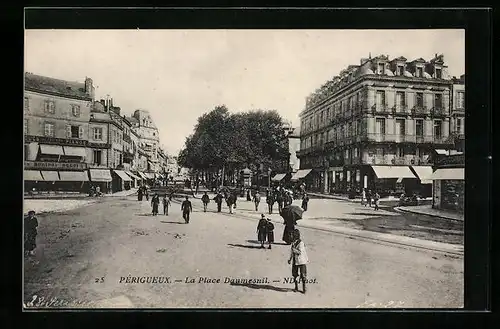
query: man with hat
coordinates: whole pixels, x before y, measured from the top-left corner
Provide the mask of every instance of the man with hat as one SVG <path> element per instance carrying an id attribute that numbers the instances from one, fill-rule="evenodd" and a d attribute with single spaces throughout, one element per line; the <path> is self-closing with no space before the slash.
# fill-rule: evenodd
<path id="1" fill-rule="evenodd" d="M 34 255 L 34 250 L 36 247 L 36 241 L 38 222 L 35 216 L 35 211 L 32 210 L 28 212 L 28 216 L 24 218 L 24 250 L 26 255 Z"/>

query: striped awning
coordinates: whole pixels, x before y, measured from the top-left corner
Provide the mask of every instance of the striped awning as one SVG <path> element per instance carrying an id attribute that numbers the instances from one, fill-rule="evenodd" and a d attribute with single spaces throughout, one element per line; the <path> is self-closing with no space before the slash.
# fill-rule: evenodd
<path id="1" fill-rule="evenodd" d="M 143 179 L 147 179 L 147 176 L 142 172 L 139 171 L 137 172 L 139 176 Z"/>
<path id="2" fill-rule="evenodd" d="M 45 181 L 58 181 L 60 180 L 59 175 L 57 171 L 41 171 L 43 177 Z"/>
<path id="3" fill-rule="evenodd" d="M 126 171 L 124 172 L 132 178 L 136 180 L 142 180 L 142 178 L 137 176 L 131 172 L 130 171 Z"/>
<path id="4" fill-rule="evenodd" d="M 124 171 L 118 170 L 113 170 L 115 174 L 116 174 L 124 181 L 131 181 L 131 179 Z"/>
<path id="5" fill-rule="evenodd" d="M 69 181 L 80 182 L 89 181 L 88 175 L 88 171 L 59 171 L 60 179 L 62 181 Z"/>
<path id="6" fill-rule="evenodd" d="M 42 181 L 44 180 L 42 176 L 40 171 L 32 170 L 24 170 L 24 174 L 23 177 L 24 181 Z"/>

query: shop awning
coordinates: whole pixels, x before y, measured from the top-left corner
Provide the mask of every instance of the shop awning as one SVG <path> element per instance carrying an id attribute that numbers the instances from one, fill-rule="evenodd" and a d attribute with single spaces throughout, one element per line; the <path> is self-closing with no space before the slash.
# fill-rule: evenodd
<path id="1" fill-rule="evenodd" d="M 371 166 L 376 174 L 377 178 L 381 179 L 386 178 L 415 178 L 417 177 L 413 174 L 408 166 Z"/>
<path id="2" fill-rule="evenodd" d="M 48 155 L 64 155 L 63 147 L 59 145 L 52 145 L 40 144 L 40 153 Z"/>
<path id="3" fill-rule="evenodd" d="M 464 168 L 440 168 L 433 172 L 432 176 L 431 177 L 432 180 L 464 180 Z"/>
<path id="4" fill-rule="evenodd" d="M 291 180 L 294 181 L 301 179 L 307 176 L 312 170 L 313 169 L 302 169 L 304 170 L 299 170 L 292 176 Z"/>
<path id="5" fill-rule="evenodd" d="M 86 157 L 86 149 L 82 147 L 64 146 L 63 147 L 64 151 L 64 155 L 69 156 L 82 157 Z"/>
<path id="6" fill-rule="evenodd" d="M 90 177 L 91 181 L 96 182 L 108 182 L 112 181 L 112 178 L 109 169 L 90 169 Z"/>
<path id="7" fill-rule="evenodd" d="M 435 152 L 440 155 L 447 155 L 449 152 L 447 150 L 441 149 L 435 149 Z"/>
<path id="8" fill-rule="evenodd" d="M 44 180 L 42 176 L 40 171 L 30 170 L 24 170 L 24 174 L 23 177 L 24 181 L 42 181 Z"/>
<path id="9" fill-rule="evenodd" d="M 286 173 L 282 173 L 284 174 L 277 174 L 270 180 L 275 181 L 281 181 L 286 175 Z"/>
<path id="10" fill-rule="evenodd" d="M 431 166 L 411 166 L 411 167 L 414 171 L 421 182 L 421 184 L 432 184 L 431 176 L 432 176 L 433 171 Z"/>
<path id="11" fill-rule="evenodd" d="M 132 178 L 136 180 L 142 180 L 142 178 L 137 176 L 131 172 L 130 171 L 126 171 L 124 172 Z"/>
<path id="12" fill-rule="evenodd" d="M 59 176 L 57 171 L 41 171 L 43 177 L 45 181 L 60 181 Z"/>
<path id="13" fill-rule="evenodd" d="M 123 181 L 131 181 L 131 179 L 124 171 L 118 170 L 113 170 L 115 174 L 116 173 Z"/>
<path id="14" fill-rule="evenodd" d="M 156 178 L 163 179 L 163 175 L 159 173 L 155 174 Z"/>
<path id="15" fill-rule="evenodd" d="M 67 181 L 80 182 L 89 181 L 88 175 L 88 171 L 59 171 L 60 180 L 63 181 Z"/>
<path id="16" fill-rule="evenodd" d="M 144 175 L 145 175 L 147 179 L 154 179 L 154 174 L 150 173 L 144 173 Z"/>
<path id="17" fill-rule="evenodd" d="M 140 172 L 137 172 L 139 176 L 143 179 L 147 179 L 147 176 L 143 173 L 139 171 Z"/>

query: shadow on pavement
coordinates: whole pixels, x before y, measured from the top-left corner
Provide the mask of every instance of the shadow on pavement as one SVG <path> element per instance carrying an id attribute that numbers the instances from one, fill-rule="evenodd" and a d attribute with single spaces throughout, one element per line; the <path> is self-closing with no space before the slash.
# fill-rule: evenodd
<path id="1" fill-rule="evenodd" d="M 151 216 L 152 217 L 153 216 L 152 213 L 148 213 L 146 214 L 134 214 L 137 216 L 149 216 L 147 217 Z"/>
<path id="2" fill-rule="evenodd" d="M 184 222 L 180 222 L 168 221 L 159 221 L 162 223 L 177 224 L 185 224 Z"/>
<path id="3" fill-rule="evenodd" d="M 264 285 L 245 283 L 235 283 L 233 282 L 229 284 L 232 286 L 241 286 L 253 289 L 260 289 L 271 290 L 279 292 L 292 292 L 295 291 L 291 288 L 282 288 L 276 287 L 269 285 Z"/>
<path id="4" fill-rule="evenodd" d="M 253 246 L 238 244 L 228 244 L 228 246 L 238 247 L 252 249 L 265 249 L 258 246 Z M 267 246 L 266 247 L 267 249 Z"/>
<path id="5" fill-rule="evenodd" d="M 256 240 L 246 240 L 246 242 L 255 244 L 259 244 L 262 243 Z M 272 245 L 289 245 L 283 242 L 273 242 Z M 267 241 L 266 244 L 267 246 Z"/>
<path id="6" fill-rule="evenodd" d="M 374 209 L 374 213 L 362 212 L 358 212 L 346 213 L 346 215 L 352 215 L 369 216 L 374 217 L 391 216 L 395 216 L 392 214 L 383 214 L 377 213 Z"/>

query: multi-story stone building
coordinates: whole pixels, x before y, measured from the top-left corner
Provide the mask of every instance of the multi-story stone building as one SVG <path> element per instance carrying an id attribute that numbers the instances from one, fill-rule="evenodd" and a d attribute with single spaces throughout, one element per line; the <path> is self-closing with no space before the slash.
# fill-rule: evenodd
<path id="1" fill-rule="evenodd" d="M 274 174 L 271 180 L 274 182 L 279 182 L 286 185 L 292 177 L 292 175 L 298 171 L 300 167 L 300 162 L 297 156 L 297 153 L 300 149 L 300 136 L 298 128 L 292 127 L 291 123 L 287 123 L 285 126 L 285 133 L 286 133 L 289 152 L 288 158 L 284 160 L 283 163 L 274 170 L 275 176 Z"/>
<path id="2" fill-rule="evenodd" d="M 24 174 L 25 188 L 41 190 L 80 190 L 85 189 L 89 179 L 87 170 L 88 148 L 92 146 L 89 142 L 89 119 L 94 96 L 94 89 L 92 79 L 88 78 L 82 83 L 51 78 L 30 73 L 25 73 L 24 114 L 24 145 L 25 169 Z"/>
<path id="3" fill-rule="evenodd" d="M 377 189 L 381 192 L 397 189 L 402 184 L 408 188 L 415 188 L 419 180 L 426 180 L 432 171 L 429 161 L 429 156 L 434 147 L 443 148 L 449 147 L 450 107 L 450 92 L 452 85 L 442 54 L 428 61 L 421 58 L 411 61 L 401 56 L 392 60 L 387 56 L 381 55 L 374 58 L 361 59 L 360 65 L 351 65 L 325 84 L 306 100 L 306 107 L 300 115 L 301 121 L 301 149 L 299 153 L 301 169 L 297 174 L 308 183 L 308 188 L 325 192 L 356 190 L 363 188 Z"/>
<path id="4" fill-rule="evenodd" d="M 465 75 L 463 75 L 458 79 L 454 77 L 452 80 L 453 84 L 452 85 L 451 109 L 450 130 L 450 134 L 454 137 L 455 147 L 458 151 L 465 152 Z"/>
<path id="5" fill-rule="evenodd" d="M 128 118 L 132 125 L 132 128 L 136 133 L 139 137 L 139 141 L 140 145 L 146 153 L 148 160 L 147 167 L 147 171 L 150 173 L 158 172 L 158 154 L 157 154 L 159 146 L 159 133 L 157 128 L 153 121 L 151 116 L 148 111 L 139 109 L 135 111 L 132 117 Z"/>

